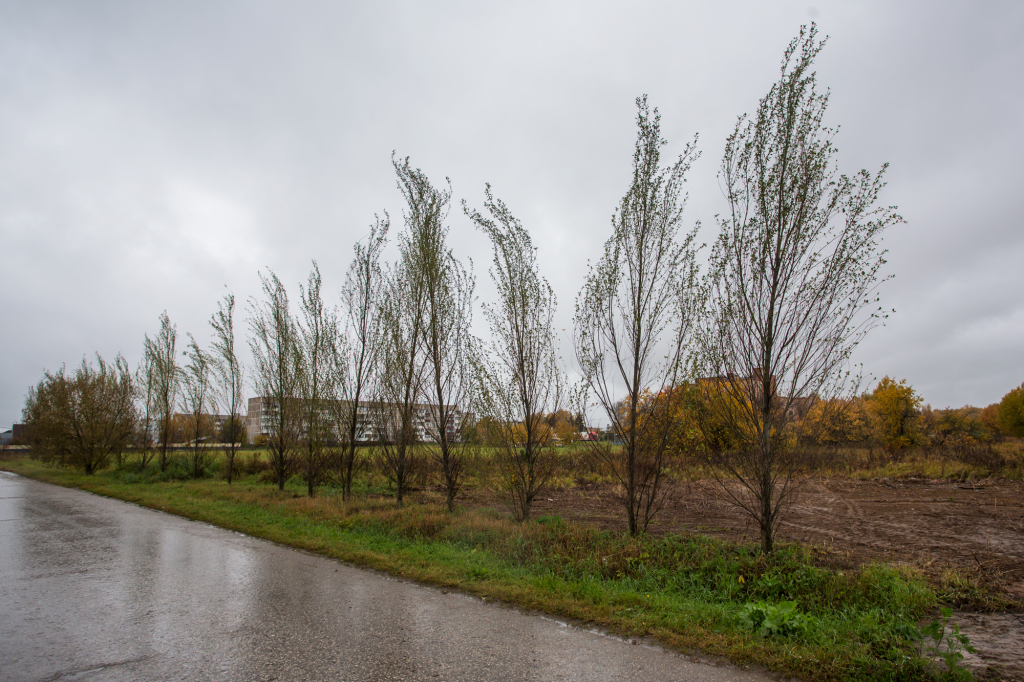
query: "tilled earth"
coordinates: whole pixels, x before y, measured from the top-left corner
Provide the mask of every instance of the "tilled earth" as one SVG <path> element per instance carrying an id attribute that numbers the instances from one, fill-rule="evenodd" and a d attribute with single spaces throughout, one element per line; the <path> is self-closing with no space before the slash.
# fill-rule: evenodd
<path id="1" fill-rule="evenodd" d="M 851 565 L 880 560 L 912 563 L 935 577 L 952 567 L 983 581 L 1020 602 L 1024 600 L 1024 483 L 998 480 L 969 483 L 915 479 L 884 479 L 864 481 L 846 478 L 802 480 L 799 491 L 780 528 L 780 539 L 825 546 L 837 562 Z M 669 502 L 648 529 L 651 533 L 696 532 L 721 538 L 757 540 L 757 527 L 727 500 L 720 485 L 712 480 L 677 485 Z M 969 661 L 995 679 L 1024 680 L 1024 613 L 982 613 L 963 611 L 954 616 L 979 651 L 980 660 Z M 534 506 L 534 515 L 554 514 L 607 529 L 625 529 L 625 515 L 612 486 L 587 486 L 547 492 Z M 498 500 L 483 492 L 467 495 L 467 504 L 501 506 Z"/>

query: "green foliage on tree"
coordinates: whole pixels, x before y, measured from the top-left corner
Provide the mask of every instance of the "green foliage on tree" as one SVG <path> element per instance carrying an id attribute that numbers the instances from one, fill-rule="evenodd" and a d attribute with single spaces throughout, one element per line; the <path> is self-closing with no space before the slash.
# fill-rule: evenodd
<path id="1" fill-rule="evenodd" d="M 151 339 L 146 334 L 144 346 L 145 364 L 150 367 L 151 396 L 146 401 L 152 400 L 154 412 L 159 431 L 159 442 L 160 446 L 159 465 L 161 472 L 166 471 L 168 464 L 168 445 L 171 439 L 174 413 L 181 387 L 182 371 L 178 364 L 176 349 L 177 328 L 170 321 L 165 310 L 160 317 L 160 331 Z"/>
<path id="2" fill-rule="evenodd" d="M 289 300 L 284 286 L 271 270 L 267 275 L 260 275 L 264 300 L 250 299 L 249 344 L 254 359 L 251 374 L 254 387 L 262 402 L 262 410 L 267 417 L 265 424 L 269 431 L 267 444 L 270 452 L 270 463 L 280 491 L 295 467 L 296 448 L 300 436 L 301 422 L 300 406 L 297 399 L 302 370 L 302 361 L 299 331 L 289 311 Z"/>
<path id="3" fill-rule="evenodd" d="M 327 307 L 322 296 L 322 279 L 315 259 L 305 287 L 300 287 L 300 315 L 295 324 L 297 332 L 296 340 L 300 361 L 298 390 L 301 426 L 301 456 L 309 496 L 313 498 L 317 487 L 328 473 L 330 453 L 329 445 L 334 438 L 331 406 L 336 398 L 336 350 L 338 346 L 338 324 L 336 311 Z"/>
<path id="4" fill-rule="evenodd" d="M 38 385 L 30 390 L 23 411 L 23 418 L 35 458 L 62 466 L 75 467 L 90 475 L 107 466 L 112 458 L 120 455 L 134 441 L 138 420 L 135 383 L 124 358 L 119 355 L 111 365 L 97 354 L 95 366 L 83 359 L 81 366 L 69 375 L 63 367 L 55 373 L 46 372 Z"/>
<path id="5" fill-rule="evenodd" d="M 217 436 L 218 442 L 223 443 L 234 444 L 237 446 L 248 444 L 248 432 L 244 417 L 237 415 L 230 416 L 224 421 L 219 430 Z"/>
<path id="6" fill-rule="evenodd" d="M 469 366 L 475 342 L 471 332 L 475 284 L 471 260 L 466 268 L 448 247 L 448 227 L 446 223 L 452 191 L 435 188 L 422 170 L 411 168 L 407 157 L 403 162 L 394 164 L 407 206 L 405 217 L 406 232 L 401 236 L 400 246 L 408 271 L 419 284 L 423 303 L 421 311 L 423 318 L 419 324 L 424 374 L 420 389 L 427 416 L 423 421 L 424 437 L 437 445 L 427 450 L 440 472 L 445 491 L 446 509 L 454 512 L 454 500 L 460 489 L 467 456 L 467 441 L 461 437 L 462 411 L 473 400 L 474 378 Z"/>
<path id="7" fill-rule="evenodd" d="M 235 296 L 229 293 L 218 305 L 218 310 L 211 316 L 210 324 L 214 331 L 211 352 L 213 356 L 219 399 L 227 412 L 228 418 L 223 425 L 219 440 L 230 445 L 226 453 L 226 478 L 229 485 L 233 480 L 236 449 L 235 444 L 244 444 L 247 438 L 247 433 L 244 422 L 240 415 L 243 404 L 243 369 L 235 350 L 234 318 Z"/>
<path id="8" fill-rule="evenodd" d="M 554 320 L 557 299 L 547 280 L 540 275 L 535 248 L 529 233 L 501 200 L 494 198 L 488 184 L 485 189 L 487 217 L 463 203 L 465 212 L 491 240 L 494 255 L 490 275 L 498 291 L 498 303 L 483 307 L 492 337 L 478 355 L 476 363 L 480 386 L 478 402 L 486 440 L 495 450 L 501 486 L 518 521 L 530 520 L 532 503 L 554 473 L 558 461 L 553 451 L 554 430 L 545 417 L 546 413 L 558 413 L 563 406 L 565 381 L 558 362 Z"/>
<path id="9" fill-rule="evenodd" d="M 189 344 L 183 354 L 189 359 L 183 368 L 182 381 L 182 403 L 186 425 L 186 437 L 191 444 L 190 455 L 191 476 L 197 479 L 202 477 L 210 465 L 211 458 L 206 449 L 206 442 L 212 435 L 212 422 L 209 413 L 216 410 L 212 383 L 213 357 L 199 347 L 193 336 L 189 334 Z"/>
<path id="10" fill-rule="evenodd" d="M 345 325 L 336 349 L 335 368 L 335 379 L 341 400 L 334 403 L 338 435 L 345 441 L 338 461 L 343 500 L 351 499 L 358 439 L 374 437 L 372 424 L 360 423 L 360 404 L 368 397 L 376 397 L 379 364 L 384 337 L 381 308 L 387 284 L 380 262 L 390 226 L 390 217 L 386 213 L 383 219 L 377 217 L 365 240 L 354 245 L 354 258 L 350 265 L 342 291 L 342 313 Z"/>

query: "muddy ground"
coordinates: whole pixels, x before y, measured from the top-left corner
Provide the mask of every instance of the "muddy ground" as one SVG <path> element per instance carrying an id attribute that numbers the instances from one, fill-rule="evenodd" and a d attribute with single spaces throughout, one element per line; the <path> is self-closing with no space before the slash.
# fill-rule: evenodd
<path id="1" fill-rule="evenodd" d="M 780 527 L 779 539 L 825 546 L 832 561 L 849 566 L 878 560 L 913 563 L 938 580 L 945 570 L 959 569 L 972 579 L 979 579 L 1017 602 L 1024 600 L 1024 483 L 998 480 L 969 483 L 907 479 L 858 480 L 813 478 L 802 482 L 797 497 Z M 727 539 L 757 539 L 757 527 L 724 498 L 721 487 L 712 481 L 681 484 L 648 530 L 653 533 L 696 532 Z M 1020 612 L 984 613 L 965 609 L 954 616 L 980 653 L 971 663 L 985 678 L 1024 680 L 1024 615 Z M 533 508 L 536 515 L 555 514 L 603 528 L 625 530 L 625 517 L 612 486 L 588 486 L 547 492 Z M 499 501 L 480 491 L 467 495 L 466 504 L 501 506 Z"/>

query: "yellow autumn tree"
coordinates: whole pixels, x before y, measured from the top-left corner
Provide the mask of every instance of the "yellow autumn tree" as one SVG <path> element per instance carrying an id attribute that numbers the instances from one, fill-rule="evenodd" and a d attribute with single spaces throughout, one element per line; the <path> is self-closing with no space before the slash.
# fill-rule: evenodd
<path id="1" fill-rule="evenodd" d="M 921 414 L 921 419 L 929 444 L 934 447 L 947 451 L 963 459 L 974 449 L 992 439 L 992 433 L 981 420 L 982 409 L 976 407 L 966 406 L 961 408 L 933 409 L 926 405 Z"/>
<path id="2" fill-rule="evenodd" d="M 569 445 L 576 442 L 579 437 L 579 429 L 575 419 L 571 412 L 567 410 L 560 410 L 548 415 L 548 422 L 562 445 Z"/>
<path id="3" fill-rule="evenodd" d="M 898 452 L 921 444 L 925 441 L 921 426 L 921 413 L 922 399 L 904 379 L 898 382 L 886 375 L 872 392 L 868 401 L 868 408 L 874 419 L 876 436 L 883 446 L 891 452 Z"/>
<path id="4" fill-rule="evenodd" d="M 1024 384 L 1005 394 L 997 408 L 997 422 L 1000 429 L 1011 436 L 1018 438 L 1024 437 Z"/>
<path id="5" fill-rule="evenodd" d="M 998 423 L 998 411 L 999 403 L 993 403 L 982 409 L 978 419 L 989 432 L 994 440 L 1000 440 L 1004 434 Z"/>
<path id="6" fill-rule="evenodd" d="M 869 441 L 872 435 L 872 417 L 863 396 L 843 399 L 817 400 L 808 410 L 799 425 L 799 433 L 801 441 L 809 445 L 837 448 Z"/>
<path id="7" fill-rule="evenodd" d="M 698 407 L 699 395 L 691 384 L 683 384 L 656 391 L 646 388 L 640 395 L 637 408 L 637 425 L 643 427 L 646 433 L 666 434 L 666 452 L 673 457 L 688 456 L 703 449 L 701 435 L 695 420 L 695 411 Z M 628 411 L 628 406 L 623 408 Z"/>

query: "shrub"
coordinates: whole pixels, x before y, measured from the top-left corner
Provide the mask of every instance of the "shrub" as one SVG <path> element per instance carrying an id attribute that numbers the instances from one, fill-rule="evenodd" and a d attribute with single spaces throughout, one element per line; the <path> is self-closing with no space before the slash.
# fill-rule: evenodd
<path id="1" fill-rule="evenodd" d="M 763 636 L 791 636 L 803 634 L 812 621 L 811 617 L 799 612 L 795 601 L 784 601 L 774 605 L 762 601 L 754 603 L 748 603 L 740 610 L 740 618 L 743 625 L 747 628 Z"/>

